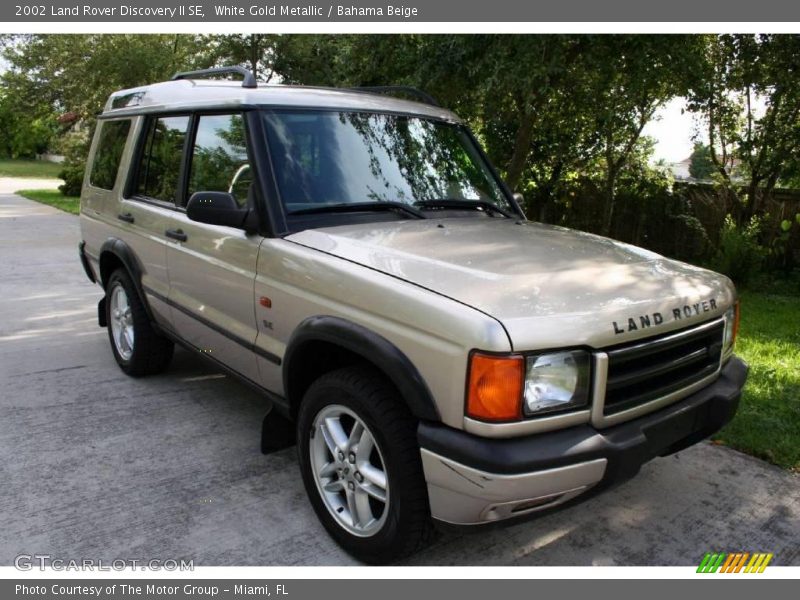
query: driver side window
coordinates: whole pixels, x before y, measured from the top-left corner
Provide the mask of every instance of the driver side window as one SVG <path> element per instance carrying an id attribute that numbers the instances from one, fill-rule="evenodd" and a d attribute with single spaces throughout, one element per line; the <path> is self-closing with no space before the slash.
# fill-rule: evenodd
<path id="1" fill-rule="evenodd" d="M 204 115 L 199 117 L 192 155 L 187 201 L 193 193 L 200 191 L 218 191 L 231 193 L 240 207 L 246 206 L 254 176 L 248 160 L 245 137 L 244 120 L 241 114 L 229 114 L 225 115 Z"/>

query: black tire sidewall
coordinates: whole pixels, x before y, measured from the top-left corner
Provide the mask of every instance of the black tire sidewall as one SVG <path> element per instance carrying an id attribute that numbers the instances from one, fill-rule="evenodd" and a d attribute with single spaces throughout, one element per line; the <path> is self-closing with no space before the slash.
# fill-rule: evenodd
<path id="1" fill-rule="evenodd" d="M 345 549 L 358 558 L 369 563 L 386 563 L 394 559 L 398 549 L 404 545 L 401 540 L 404 534 L 404 527 L 412 516 L 406 508 L 403 497 L 395 491 L 403 489 L 407 478 L 420 476 L 415 473 L 408 473 L 398 462 L 393 445 L 386 437 L 382 428 L 370 406 L 345 387 L 328 381 L 320 381 L 309 389 L 304 399 L 298 415 L 297 428 L 298 454 L 303 481 L 310 501 L 318 517 L 329 534 Z M 341 405 L 350 409 L 362 419 L 372 434 L 383 458 L 389 484 L 389 513 L 383 526 L 377 533 L 369 537 L 358 537 L 345 530 L 330 513 L 321 496 L 317 487 L 310 458 L 309 440 L 314 421 L 320 410 L 331 405 Z"/>
<path id="2" fill-rule="evenodd" d="M 106 289 L 106 298 L 105 307 L 108 335 L 113 354 L 116 361 L 124 371 L 131 368 L 136 358 L 138 349 L 139 331 L 140 328 L 135 310 L 133 310 L 133 302 L 138 298 L 127 274 L 121 271 L 115 271 L 109 279 Z M 113 292 L 116 287 L 122 287 L 126 294 L 128 299 L 129 306 L 131 306 L 133 318 L 134 338 L 133 350 L 129 359 L 124 359 L 119 353 L 114 339 L 112 330 L 111 299 Z"/>

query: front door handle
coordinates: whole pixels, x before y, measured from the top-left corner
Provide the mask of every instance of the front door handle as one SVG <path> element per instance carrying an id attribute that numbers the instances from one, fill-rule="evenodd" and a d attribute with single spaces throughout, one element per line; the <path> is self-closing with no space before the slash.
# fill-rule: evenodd
<path id="1" fill-rule="evenodd" d="M 118 219 L 127 223 L 134 223 L 135 219 L 133 215 L 131 213 L 127 212 L 128 213 L 122 213 L 117 216 Z"/>
<path id="2" fill-rule="evenodd" d="M 169 229 L 165 231 L 165 235 L 169 238 L 179 241 L 183 242 L 187 241 L 188 237 L 183 231 L 182 229 Z"/>

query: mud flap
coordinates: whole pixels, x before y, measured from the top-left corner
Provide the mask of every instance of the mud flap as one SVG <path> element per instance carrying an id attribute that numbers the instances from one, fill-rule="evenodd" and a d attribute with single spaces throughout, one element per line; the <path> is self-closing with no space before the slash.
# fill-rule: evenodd
<path id="1" fill-rule="evenodd" d="M 106 310 L 106 297 L 104 296 L 98 303 L 98 323 L 100 327 L 107 327 Z"/>
<path id="2" fill-rule="evenodd" d="M 295 435 L 295 425 L 271 406 L 262 423 L 261 446 L 261 453 L 268 454 L 293 446 L 296 442 Z"/>

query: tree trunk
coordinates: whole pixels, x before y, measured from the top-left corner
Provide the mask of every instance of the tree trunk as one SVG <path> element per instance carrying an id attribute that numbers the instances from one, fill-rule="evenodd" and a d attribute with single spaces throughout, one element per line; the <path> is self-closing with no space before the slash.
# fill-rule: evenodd
<path id="1" fill-rule="evenodd" d="M 553 203 L 554 199 L 554 195 L 561 177 L 564 167 L 563 161 L 559 161 L 554 165 L 549 177 L 544 184 L 541 185 L 541 196 L 540 194 L 541 203 L 539 209 L 539 222 L 548 223 L 549 210 Z"/>
<path id="2" fill-rule="evenodd" d="M 538 209 L 536 217 L 537 222 L 546 223 L 548 218 L 549 209 L 552 199 L 552 191 L 549 185 L 546 184 L 536 190 L 536 204 Z"/>
<path id="3" fill-rule="evenodd" d="M 756 214 L 757 208 L 758 196 L 758 181 L 754 179 L 748 184 L 747 199 L 747 204 L 743 207 L 742 224 L 748 224 L 752 218 Z"/>
<path id="4" fill-rule="evenodd" d="M 610 168 L 606 176 L 604 193 L 605 199 L 605 216 L 603 226 L 601 232 L 603 236 L 610 236 L 614 215 L 615 195 L 614 190 L 616 177 L 616 173 Z"/>
<path id="5" fill-rule="evenodd" d="M 251 69 L 254 77 L 258 78 L 258 66 L 260 54 L 260 34 L 251 34 L 251 40 L 250 47 L 251 53 L 250 57 Z"/>
<path id="6" fill-rule="evenodd" d="M 521 120 L 515 136 L 514 146 L 512 155 L 507 167 L 506 183 L 512 191 L 516 189 L 521 179 L 530 150 L 534 127 L 533 119 L 533 115 L 527 111 L 522 113 Z"/>
<path id="7" fill-rule="evenodd" d="M 601 230 L 601 234 L 605 236 L 610 236 L 614 213 L 614 189 L 617 173 L 617 166 L 618 162 L 614 160 L 612 135 L 610 131 L 607 131 L 606 136 L 605 154 L 606 166 L 606 173 L 604 185 L 605 213 Z"/>

